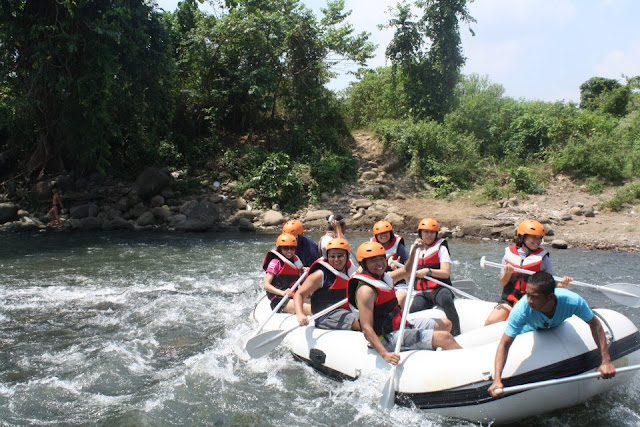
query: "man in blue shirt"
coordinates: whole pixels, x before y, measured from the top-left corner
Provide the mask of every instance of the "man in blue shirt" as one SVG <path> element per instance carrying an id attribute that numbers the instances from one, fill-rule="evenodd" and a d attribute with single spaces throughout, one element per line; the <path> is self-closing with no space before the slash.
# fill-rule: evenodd
<path id="1" fill-rule="evenodd" d="M 615 373 L 615 368 L 611 363 L 604 332 L 600 323 L 583 298 L 569 290 L 556 287 L 556 282 L 549 273 L 541 271 L 532 275 L 527 283 L 526 297 L 519 300 L 511 311 L 505 331 L 497 348 L 494 365 L 494 381 L 488 391 L 494 397 L 498 397 L 494 390 L 504 388 L 501 380 L 502 373 L 510 347 L 517 335 L 537 329 L 548 329 L 558 326 L 566 319 L 575 315 L 587 323 L 590 327 L 593 338 L 601 354 L 601 364 L 598 369 L 604 379 L 613 377 Z"/>

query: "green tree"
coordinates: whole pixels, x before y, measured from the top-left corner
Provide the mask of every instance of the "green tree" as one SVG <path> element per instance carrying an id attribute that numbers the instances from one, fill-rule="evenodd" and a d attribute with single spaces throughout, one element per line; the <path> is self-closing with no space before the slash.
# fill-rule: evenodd
<path id="1" fill-rule="evenodd" d="M 580 85 L 580 98 L 581 96 L 580 108 L 592 110 L 600 110 L 618 117 L 623 117 L 627 112 L 627 105 L 630 98 L 631 90 L 631 86 L 622 86 L 617 80 L 600 77 L 593 77 Z"/>
<path id="2" fill-rule="evenodd" d="M 171 115 L 172 64 L 167 49 L 166 33 L 158 18 L 146 1 L 104 0 L 45 0 L 41 1 L 5 0 L 0 2 L 0 38 L 3 47 L 0 62 L 0 87 L 4 87 L 2 103 L 10 103 L 13 112 L 10 145 L 24 147 L 23 154 L 29 157 L 26 170 L 53 171 L 66 167 L 89 171 L 104 171 L 114 163 L 118 169 L 137 168 L 155 158 L 157 142 L 167 134 L 166 117 Z"/>
<path id="3" fill-rule="evenodd" d="M 410 4 L 405 2 L 397 4 L 394 14 L 387 26 L 395 28 L 395 34 L 386 51 L 387 58 L 391 61 L 394 72 L 403 83 L 404 95 L 414 118 L 442 120 L 452 107 L 454 99 L 454 91 L 458 82 L 460 69 L 465 62 L 461 49 L 461 41 L 459 33 L 459 21 L 470 23 L 476 22 L 467 9 L 467 0 L 416 0 L 414 5 L 422 10 L 422 16 L 417 18 L 413 15 Z"/>

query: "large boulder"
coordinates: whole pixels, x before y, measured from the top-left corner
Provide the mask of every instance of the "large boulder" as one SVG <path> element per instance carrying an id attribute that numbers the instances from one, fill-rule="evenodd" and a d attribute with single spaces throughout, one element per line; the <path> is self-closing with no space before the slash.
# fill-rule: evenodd
<path id="1" fill-rule="evenodd" d="M 173 215 L 171 211 L 170 210 L 163 207 L 155 207 L 150 210 L 150 211 L 156 219 L 157 219 L 163 222 L 169 222 L 171 219 Z"/>
<path id="2" fill-rule="evenodd" d="M 208 200 L 203 200 L 199 202 L 195 201 L 184 203 L 186 204 L 181 207 L 180 212 L 186 215 L 188 219 L 191 219 L 201 221 L 209 225 L 209 228 L 216 224 L 219 219 L 219 212 L 217 206 L 212 202 Z"/>
<path id="3" fill-rule="evenodd" d="M 72 218 L 79 219 L 90 217 L 95 217 L 99 212 L 99 207 L 92 203 L 84 204 L 79 206 L 75 206 L 70 209 L 70 214 Z"/>
<path id="4" fill-rule="evenodd" d="M 0 203 L 0 224 L 3 224 L 7 222 L 13 221 L 19 219 L 17 214 L 18 210 L 18 206 L 12 203 Z"/>
<path id="5" fill-rule="evenodd" d="M 96 217 L 92 216 L 87 217 L 83 218 L 80 221 L 84 230 L 94 230 L 101 229 L 103 226 L 103 221 L 102 221 Z"/>
<path id="6" fill-rule="evenodd" d="M 177 224 L 175 228 L 180 231 L 191 232 L 195 232 L 206 231 L 210 229 L 211 225 L 204 221 L 197 219 L 188 218 L 182 221 Z"/>
<path id="7" fill-rule="evenodd" d="M 168 171 L 165 169 L 147 168 L 137 177 L 135 185 L 138 195 L 144 199 L 148 199 L 162 192 L 170 183 L 170 177 Z"/>
<path id="8" fill-rule="evenodd" d="M 155 218 L 154 214 L 148 211 L 147 211 L 140 215 L 136 221 L 136 225 L 143 227 L 155 224 Z"/>
<path id="9" fill-rule="evenodd" d="M 265 212 L 263 219 L 263 224 L 266 226 L 276 226 L 282 224 L 284 221 L 284 217 L 279 211 L 269 210 Z"/>

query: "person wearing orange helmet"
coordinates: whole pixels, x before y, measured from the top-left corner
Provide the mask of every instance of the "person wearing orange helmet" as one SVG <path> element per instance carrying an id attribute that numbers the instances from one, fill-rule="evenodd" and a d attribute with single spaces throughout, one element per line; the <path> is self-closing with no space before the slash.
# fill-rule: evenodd
<path id="1" fill-rule="evenodd" d="M 363 271 L 352 275 L 348 284 L 348 298 L 353 311 L 358 311 L 361 329 L 368 342 L 387 362 L 396 365 L 400 360 L 400 355 L 394 352 L 402 317 L 402 310 L 395 295 L 394 282 L 406 278 L 410 273 L 406 266 L 412 265 L 417 246 L 412 247 L 408 260 L 404 267 L 387 272 L 386 250 L 379 242 L 365 242 L 357 249 L 357 259 Z M 435 349 L 440 347 L 446 350 L 461 348 L 450 333 L 451 322 L 446 319 L 419 318 L 411 320 L 404 332 L 401 349 Z"/>
<path id="2" fill-rule="evenodd" d="M 444 287 L 429 279 L 432 277 L 442 282 L 452 286 L 450 278 L 451 268 L 451 260 L 447 242 L 444 238 L 437 238 L 440 227 L 438 221 L 432 218 L 425 218 L 418 222 L 417 231 L 422 250 L 416 273 L 416 293 L 409 312 L 414 312 L 432 308 L 436 305 L 442 308 L 445 314 L 452 324 L 451 332 L 455 337 L 461 333 L 459 317 L 454 302 L 454 293 L 448 288 Z"/>
<path id="3" fill-rule="evenodd" d="M 298 220 L 289 220 L 283 225 L 282 232 L 294 235 L 298 241 L 298 245 L 296 250 L 296 254 L 300 259 L 304 267 L 309 267 L 319 256 L 317 244 L 311 239 L 304 235 L 304 230 L 302 222 Z"/>
<path id="4" fill-rule="evenodd" d="M 499 280 L 502 290 L 501 299 L 485 321 L 485 326 L 502 321 L 507 319 L 515 303 L 525 295 L 527 282 L 531 276 L 526 274 L 514 272 L 514 268 L 526 269 L 533 272 L 544 271 L 552 275 L 554 274 L 549 257 L 549 253 L 541 247 L 545 231 L 543 224 L 533 219 L 526 219 L 519 224 L 516 230 L 514 241 L 514 245 L 506 248 L 502 261 L 503 266 Z M 573 278 L 565 276 L 559 286 L 566 287 Z"/>
<path id="5" fill-rule="evenodd" d="M 311 265 L 308 276 L 294 295 L 294 302 L 297 319 L 300 326 L 308 325 L 308 318 L 303 309 L 304 300 L 309 298 L 311 303 L 311 312 L 315 314 L 347 297 L 347 285 L 350 276 L 355 273 L 357 268 L 349 258 L 351 250 L 349 243 L 344 238 L 334 238 L 326 244 L 327 255 L 317 260 Z M 346 302 L 343 306 L 315 320 L 315 327 L 327 329 L 360 330 L 359 322 L 356 315 L 350 309 L 350 305 Z"/>
<path id="6" fill-rule="evenodd" d="M 370 241 L 379 243 L 385 248 L 388 266 L 387 272 L 399 267 L 393 262 L 398 262 L 402 264 L 406 263 L 408 257 L 408 253 L 405 246 L 403 237 L 394 232 L 392 224 L 387 220 L 377 221 L 373 226 L 373 236 Z M 400 305 L 404 307 L 404 301 L 406 297 L 408 286 L 406 280 L 401 280 L 395 284 L 396 292 Z"/>
<path id="7" fill-rule="evenodd" d="M 268 252 L 263 262 L 263 268 L 266 273 L 263 286 L 270 301 L 272 310 L 276 307 L 285 295 L 289 295 L 290 299 L 294 292 L 290 289 L 300 277 L 303 271 L 303 267 L 302 263 L 295 253 L 297 245 L 297 240 L 294 235 L 283 233 L 276 238 L 276 249 Z M 294 304 L 291 299 L 280 311 L 290 313 L 295 313 L 295 308 Z M 307 313 L 310 314 L 310 309 L 307 304 Z"/>

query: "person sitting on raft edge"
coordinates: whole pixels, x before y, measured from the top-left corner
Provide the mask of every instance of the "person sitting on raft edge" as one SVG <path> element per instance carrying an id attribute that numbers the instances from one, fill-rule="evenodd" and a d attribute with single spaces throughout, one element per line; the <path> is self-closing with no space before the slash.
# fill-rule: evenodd
<path id="1" fill-rule="evenodd" d="M 349 243 L 344 238 L 334 238 L 328 242 L 326 249 L 327 255 L 323 258 L 318 259 L 309 269 L 309 275 L 298 289 L 294 296 L 295 313 L 300 326 L 305 326 L 309 324 L 307 316 L 303 310 L 304 299 L 310 298 L 311 304 L 311 312 L 315 314 L 330 306 L 335 304 L 347 297 L 347 288 L 349 277 L 356 272 L 357 268 L 349 258 L 351 249 Z M 351 311 L 347 301 L 344 305 L 319 318 L 315 319 L 315 326 L 323 329 L 361 330 L 356 314 Z"/>
<path id="2" fill-rule="evenodd" d="M 544 250 L 541 246 L 545 231 L 543 224 L 535 220 L 527 219 L 520 223 L 516 230 L 513 246 L 506 247 L 502 261 L 503 267 L 499 279 L 502 290 L 501 299 L 485 321 L 485 326 L 506 320 L 515 303 L 526 293 L 526 288 L 530 275 L 515 272 L 513 267 L 529 270 L 533 272 L 544 271 L 554 275 L 550 259 L 549 252 Z M 564 276 L 558 287 L 568 287 L 573 278 Z"/>
<path id="3" fill-rule="evenodd" d="M 577 294 L 567 289 L 556 288 L 556 283 L 552 275 L 546 272 L 540 271 L 532 275 L 527 283 L 526 298 L 522 298 L 515 304 L 507 321 L 507 325 L 496 351 L 494 366 L 494 380 L 488 391 L 492 397 L 499 397 L 495 390 L 503 388 L 502 374 L 510 348 L 517 335 L 534 330 L 548 329 L 556 327 L 574 314 L 589 325 L 593 339 L 601 354 L 601 362 L 597 369 L 605 379 L 615 377 L 615 368 L 611 362 L 606 339 L 602 326 L 584 299 Z"/>
<path id="4" fill-rule="evenodd" d="M 350 279 L 348 285 L 348 298 L 353 310 L 359 313 L 360 323 L 363 334 L 372 347 L 389 363 L 395 365 L 400 362 L 400 355 L 394 352 L 402 317 L 402 309 L 399 305 L 393 285 L 394 281 L 407 278 L 410 273 L 406 266 L 412 265 L 417 246 L 413 246 L 405 267 L 386 273 L 386 251 L 379 242 L 365 242 L 357 249 L 357 259 L 362 269 L 361 273 L 354 274 Z M 461 348 L 450 333 L 452 323 L 446 319 L 418 318 L 407 322 L 401 345 L 401 350 L 421 349 L 434 350 L 439 347 L 448 350 Z"/>
<path id="5" fill-rule="evenodd" d="M 395 263 L 405 264 L 408 258 L 408 253 L 405 246 L 403 237 L 394 232 L 392 224 L 389 221 L 383 220 L 375 223 L 373 227 L 373 236 L 370 241 L 379 243 L 385 248 L 387 260 L 387 271 L 391 271 L 399 267 Z M 395 283 L 395 290 L 400 306 L 404 308 L 404 304 L 407 293 L 408 287 L 406 280 L 402 279 Z"/>
<path id="6" fill-rule="evenodd" d="M 296 237 L 290 234 L 283 233 L 276 238 L 276 250 L 270 250 L 266 255 L 262 265 L 266 273 L 263 286 L 270 301 L 271 308 L 274 309 L 286 294 L 291 298 L 294 292 L 290 289 L 300 277 L 303 272 L 303 267 L 302 263 L 295 253 L 297 245 L 297 241 Z M 295 309 L 293 300 L 289 300 L 286 305 L 279 310 L 282 312 L 291 313 L 295 313 Z M 305 312 L 310 315 L 310 309 L 309 304 L 305 304 Z"/>

